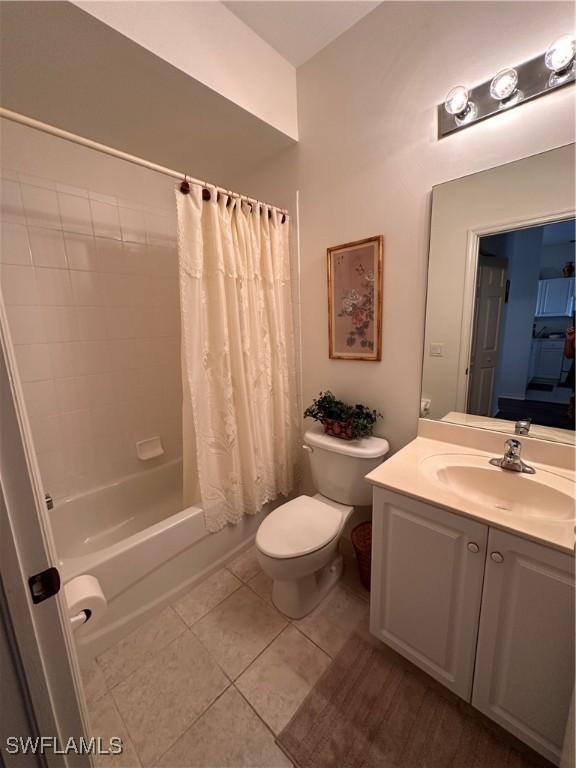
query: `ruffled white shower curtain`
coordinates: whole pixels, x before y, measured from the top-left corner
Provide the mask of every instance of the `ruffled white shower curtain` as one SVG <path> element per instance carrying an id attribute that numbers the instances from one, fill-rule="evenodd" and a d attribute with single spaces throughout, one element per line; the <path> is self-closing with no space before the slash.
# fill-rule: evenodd
<path id="1" fill-rule="evenodd" d="M 243 516 L 257 513 L 266 502 L 293 490 L 298 443 L 298 419 L 289 258 L 289 222 L 281 223 L 282 214 L 265 206 L 250 206 L 234 198 L 227 208 L 228 198 L 210 187 L 211 201 L 203 201 L 201 188 L 193 185 L 188 196 L 177 190 L 178 228 L 182 330 L 183 410 L 183 449 L 185 502 L 194 503 L 200 497 L 208 531 L 217 531 L 227 524 L 239 522 Z"/>

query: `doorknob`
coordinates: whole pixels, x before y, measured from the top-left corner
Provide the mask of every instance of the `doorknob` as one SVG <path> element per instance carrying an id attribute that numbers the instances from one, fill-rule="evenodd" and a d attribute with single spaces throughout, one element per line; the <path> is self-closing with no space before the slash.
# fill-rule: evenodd
<path id="1" fill-rule="evenodd" d="M 467 545 L 467 549 L 472 553 L 477 554 L 480 550 L 480 549 L 479 545 L 475 542 L 469 542 Z"/>
<path id="2" fill-rule="evenodd" d="M 500 564 L 504 561 L 504 557 L 503 556 L 500 552 L 496 551 L 492 552 L 490 556 L 492 560 L 496 563 Z"/>

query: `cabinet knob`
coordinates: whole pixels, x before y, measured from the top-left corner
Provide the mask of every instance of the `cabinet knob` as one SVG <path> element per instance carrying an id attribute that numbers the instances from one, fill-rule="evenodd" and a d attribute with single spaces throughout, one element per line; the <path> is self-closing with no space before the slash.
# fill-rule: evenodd
<path id="1" fill-rule="evenodd" d="M 467 545 L 467 549 L 472 553 L 477 553 L 481 550 L 480 549 L 479 545 L 475 542 L 469 542 Z"/>
<path id="2" fill-rule="evenodd" d="M 496 563 L 501 563 L 505 560 L 504 559 L 503 555 L 499 552 L 495 551 L 493 552 L 492 552 L 490 556 L 492 560 Z"/>

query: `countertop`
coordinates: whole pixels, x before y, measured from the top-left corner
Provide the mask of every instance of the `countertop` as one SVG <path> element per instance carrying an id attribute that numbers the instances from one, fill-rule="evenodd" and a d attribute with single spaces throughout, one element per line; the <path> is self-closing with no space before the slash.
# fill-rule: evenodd
<path id="1" fill-rule="evenodd" d="M 366 479 L 372 484 L 446 509 L 489 525 L 521 536 L 569 554 L 574 555 L 575 520 L 552 521 L 526 515 L 521 516 L 490 506 L 483 506 L 459 496 L 446 485 L 429 477 L 418 468 L 425 458 L 440 454 L 472 454 L 486 458 L 489 468 L 488 460 L 498 454 L 475 449 L 464 445 L 419 436 L 406 446 L 367 475 Z M 541 469 L 574 483 L 576 475 L 570 469 L 529 461 L 536 470 Z M 517 474 L 519 483 L 529 476 Z M 493 466 L 494 473 L 506 471 Z"/>

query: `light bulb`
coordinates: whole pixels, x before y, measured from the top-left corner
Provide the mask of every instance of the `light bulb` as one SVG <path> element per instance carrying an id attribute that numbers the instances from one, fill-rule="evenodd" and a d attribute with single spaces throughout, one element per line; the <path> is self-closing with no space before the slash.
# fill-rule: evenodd
<path id="1" fill-rule="evenodd" d="M 516 91 L 518 82 L 518 74 L 516 70 L 512 68 L 508 68 L 497 73 L 493 79 L 490 86 L 490 94 L 493 99 L 500 101 L 504 101 L 510 98 Z"/>
<path id="2" fill-rule="evenodd" d="M 569 33 L 558 38 L 550 45 L 546 51 L 544 59 L 546 67 L 554 73 L 561 72 L 569 67 L 573 63 L 576 53 L 576 41 Z"/>
<path id="3" fill-rule="evenodd" d="M 469 106 L 469 94 L 467 89 L 463 86 L 456 86 L 450 90 L 445 99 L 444 105 L 447 112 L 454 116 L 460 116 L 465 113 Z"/>

